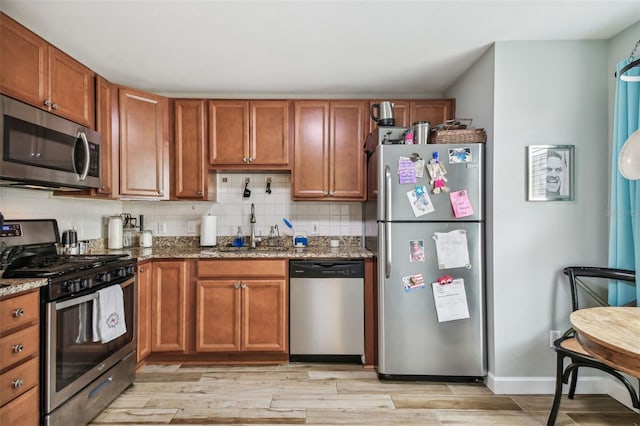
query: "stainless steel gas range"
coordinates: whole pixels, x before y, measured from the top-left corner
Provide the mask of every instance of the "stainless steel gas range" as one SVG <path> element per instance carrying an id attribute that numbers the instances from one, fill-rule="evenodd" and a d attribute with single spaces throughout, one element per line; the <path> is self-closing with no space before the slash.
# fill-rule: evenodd
<path id="1" fill-rule="evenodd" d="M 54 219 L 41 220 L 5 220 L 0 233 L 0 260 L 4 278 L 48 278 L 48 284 L 40 289 L 41 348 L 40 365 L 41 393 L 40 397 L 41 421 L 44 426 L 63 425 L 86 425 L 134 381 L 136 361 L 135 353 L 136 345 L 135 333 L 136 299 L 135 259 L 120 255 L 57 255 L 56 246 L 60 241 L 57 223 Z M 111 294 L 118 294 L 110 317 L 101 318 L 100 309 L 105 310 L 102 299 Z M 110 327 L 118 326 L 119 332 L 107 337 Z M 107 332 L 100 333 L 100 321 L 106 323 Z"/>

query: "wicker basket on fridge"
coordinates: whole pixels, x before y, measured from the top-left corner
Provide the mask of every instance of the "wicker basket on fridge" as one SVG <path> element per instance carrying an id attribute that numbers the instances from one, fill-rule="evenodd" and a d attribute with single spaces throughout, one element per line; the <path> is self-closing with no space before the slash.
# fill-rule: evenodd
<path id="1" fill-rule="evenodd" d="M 429 143 L 434 144 L 475 143 L 486 143 L 486 133 L 484 129 L 480 128 L 471 128 L 472 119 L 459 119 L 457 120 L 448 120 L 441 126 L 432 129 Z M 469 124 L 460 124 L 461 121 L 465 121 Z"/>

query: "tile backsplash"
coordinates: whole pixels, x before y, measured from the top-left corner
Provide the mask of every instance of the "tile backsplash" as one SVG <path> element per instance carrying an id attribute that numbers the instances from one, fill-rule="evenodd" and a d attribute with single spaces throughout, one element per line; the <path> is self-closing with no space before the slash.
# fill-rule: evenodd
<path id="1" fill-rule="evenodd" d="M 134 218 L 144 214 L 145 229 L 151 229 L 155 236 L 199 236 L 200 218 L 206 214 L 217 215 L 217 235 L 234 235 L 240 225 L 247 236 L 250 231 L 250 205 L 254 202 L 256 218 L 256 234 L 267 236 L 272 225 L 278 225 L 281 235 L 292 235 L 281 219 L 286 217 L 292 222 L 296 230 L 311 234 L 315 227 L 319 236 L 362 236 L 362 204 L 357 202 L 303 202 L 291 200 L 291 176 L 287 173 L 217 173 L 217 201 L 126 201 L 54 196 L 48 191 L 0 188 L 0 210 L 6 219 L 24 219 L 53 218 L 57 219 L 60 230 L 75 228 L 80 239 L 107 238 L 107 217 L 123 213 L 130 213 Z M 243 197 L 245 181 L 248 177 L 251 194 L 247 199 Z M 266 192 L 267 178 L 271 178 L 271 193 Z"/>

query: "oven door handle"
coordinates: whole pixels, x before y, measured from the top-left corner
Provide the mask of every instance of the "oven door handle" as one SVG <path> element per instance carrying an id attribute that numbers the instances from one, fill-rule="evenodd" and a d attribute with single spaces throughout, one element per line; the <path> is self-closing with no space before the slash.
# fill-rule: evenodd
<path id="1" fill-rule="evenodd" d="M 78 298 L 75 298 L 60 302 L 56 302 L 56 311 L 64 309 L 97 299 L 99 296 L 99 292 L 95 292 Z"/>

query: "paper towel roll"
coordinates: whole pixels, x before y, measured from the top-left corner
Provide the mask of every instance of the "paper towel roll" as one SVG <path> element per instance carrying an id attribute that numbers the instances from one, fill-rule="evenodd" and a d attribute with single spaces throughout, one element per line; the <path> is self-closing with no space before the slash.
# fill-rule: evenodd
<path id="1" fill-rule="evenodd" d="M 201 221 L 200 236 L 200 246 L 216 246 L 216 216 L 207 215 L 202 217 Z"/>

